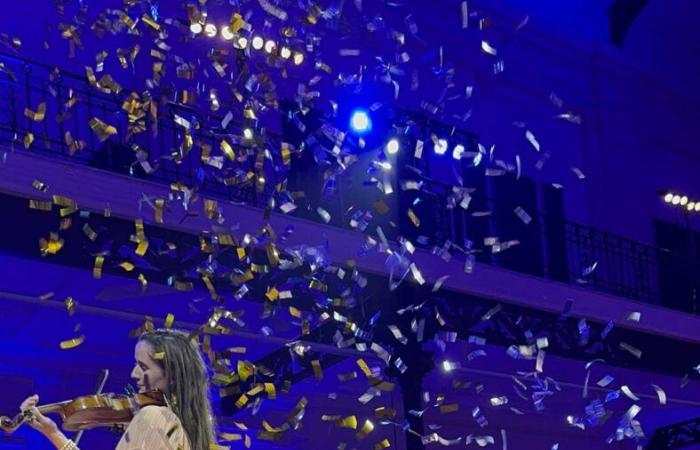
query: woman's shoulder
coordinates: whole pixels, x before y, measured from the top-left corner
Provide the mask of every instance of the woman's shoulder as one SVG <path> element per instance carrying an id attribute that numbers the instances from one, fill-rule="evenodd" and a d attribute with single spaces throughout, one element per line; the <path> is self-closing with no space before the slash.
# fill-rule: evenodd
<path id="1" fill-rule="evenodd" d="M 179 423 L 179 420 L 177 416 L 170 408 L 165 406 L 150 405 L 142 408 L 137 412 L 132 421 L 140 422 L 144 424 L 158 427 L 168 423 Z"/>

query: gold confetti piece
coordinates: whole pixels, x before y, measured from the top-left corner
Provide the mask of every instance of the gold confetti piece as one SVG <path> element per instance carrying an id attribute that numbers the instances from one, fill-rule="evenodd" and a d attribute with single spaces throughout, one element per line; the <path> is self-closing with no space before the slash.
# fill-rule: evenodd
<path id="1" fill-rule="evenodd" d="M 273 302 L 278 299 L 279 295 L 279 293 L 277 289 L 273 287 L 269 288 L 265 295 L 268 300 L 272 302 Z M 290 308 L 290 312 L 291 314 L 291 310 Z"/>
<path id="2" fill-rule="evenodd" d="M 375 409 L 375 415 L 377 418 L 384 419 L 394 419 L 397 415 L 397 410 L 393 408 L 389 408 L 385 407 L 382 406 Z"/>
<path id="3" fill-rule="evenodd" d="M 64 240 L 60 238 L 57 233 L 51 233 L 48 242 L 46 239 L 42 238 L 39 239 L 40 248 L 40 252 L 44 257 L 48 254 L 55 254 L 63 248 L 64 244 Z"/>
<path id="4" fill-rule="evenodd" d="M 248 397 L 244 394 L 243 394 L 236 400 L 235 405 L 240 409 L 242 409 L 248 402 Z"/>
<path id="5" fill-rule="evenodd" d="M 237 373 L 241 380 L 245 382 L 247 379 L 255 373 L 255 365 L 248 361 L 239 360 L 237 363 Z"/>
<path id="6" fill-rule="evenodd" d="M 240 386 L 236 385 L 232 386 L 230 386 L 219 390 L 219 397 L 222 398 L 230 396 L 236 394 L 240 394 Z M 228 384 L 233 381 L 226 380 L 228 381 L 224 384 Z"/>
<path id="7" fill-rule="evenodd" d="M 163 223 L 163 215 L 164 199 L 156 199 L 155 202 L 155 222 L 158 223 Z"/>
<path id="8" fill-rule="evenodd" d="M 80 345 L 84 342 L 86 336 L 82 335 L 76 338 L 67 340 L 60 342 L 59 346 L 60 346 L 61 349 L 66 350 L 74 348 Z"/>
<path id="9" fill-rule="evenodd" d="M 327 285 L 322 282 L 321 281 L 316 279 L 312 279 L 309 283 L 309 289 L 312 289 L 317 290 L 322 292 L 326 292 L 328 289 Z"/>
<path id="10" fill-rule="evenodd" d="M 340 427 L 345 428 L 356 429 L 357 427 L 357 419 L 355 415 L 351 415 L 351 416 L 336 420 L 336 424 Z"/>
<path id="11" fill-rule="evenodd" d="M 62 219 L 59 225 L 59 229 L 62 230 L 66 230 L 70 228 L 72 224 L 72 219 L 69 217 L 67 217 Z"/>
<path id="12" fill-rule="evenodd" d="M 69 149 L 69 155 L 72 156 L 77 152 L 83 150 L 85 146 L 85 142 L 81 140 L 76 141 L 72 137 L 70 131 L 65 131 L 64 138 L 65 142 Z"/>
<path id="13" fill-rule="evenodd" d="M 92 229 L 88 223 L 85 223 L 82 229 L 84 233 L 90 240 L 94 242 L 97 238 L 98 236 L 96 232 Z"/>
<path id="14" fill-rule="evenodd" d="M 229 160 L 233 161 L 236 159 L 236 155 L 233 150 L 233 148 L 224 138 L 219 145 L 219 147 L 224 154 Z"/>
<path id="15" fill-rule="evenodd" d="M 69 296 L 69 297 L 66 298 L 65 303 L 64 301 L 69 316 L 72 316 L 75 312 L 75 306 L 76 306 L 75 302 L 73 298 Z"/>
<path id="16" fill-rule="evenodd" d="M 356 433 L 356 438 L 359 440 L 363 439 L 370 433 L 375 429 L 374 424 L 368 419 L 366 419 L 362 427 L 358 433 Z"/>
<path id="17" fill-rule="evenodd" d="M 356 371 L 352 371 L 352 372 L 345 374 L 338 374 L 338 380 L 342 382 L 347 381 L 352 379 L 356 379 L 357 377 L 358 376 Z"/>
<path id="18" fill-rule="evenodd" d="M 153 359 L 156 360 L 163 360 L 165 359 L 166 353 L 163 351 L 159 352 L 157 352 L 153 354 Z"/>
<path id="19" fill-rule="evenodd" d="M 32 183 L 32 187 L 40 191 L 45 192 L 48 190 L 48 186 L 44 183 L 40 181 L 35 179 Z"/>
<path id="20" fill-rule="evenodd" d="M 302 314 L 301 311 L 293 306 L 290 306 L 289 309 L 290 315 L 293 317 L 297 318 L 301 318 Z"/>
<path id="21" fill-rule="evenodd" d="M 159 24 L 152 19 L 149 15 L 145 13 L 142 17 L 142 21 L 148 25 L 152 28 L 157 31 L 160 31 L 161 28 Z"/>
<path id="22" fill-rule="evenodd" d="M 317 380 L 319 380 L 323 379 L 323 372 L 319 360 L 312 360 L 311 363 L 313 369 L 314 375 Z"/>
<path id="23" fill-rule="evenodd" d="M 37 111 L 35 112 L 28 108 L 25 108 L 24 113 L 25 116 L 36 122 L 40 122 L 44 120 L 46 113 L 46 104 L 47 103 L 43 102 L 38 105 Z"/>
<path id="24" fill-rule="evenodd" d="M 165 320 L 164 324 L 164 328 L 166 329 L 170 329 L 174 323 L 175 317 L 173 314 L 169 313 L 168 313 Z"/>
<path id="25" fill-rule="evenodd" d="M 407 213 L 407 214 L 414 226 L 418 228 L 421 224 L 420 220 L 411 208 L 408 208 Z"/>
<path id="26" fill-rule="evenodd" d="M 448 405 L 444 405 L 440 406 L 440 414 L 447 414 L 459 411 L 459 404 L 455 403 L 452 403 Z"/>
<path id="27" fill-rule="evenodd" d="M 138 279 L 140 282 L 142 286 L 142 290 L 145 290 L 147 286 L 148 283 L 146 277 L 141 273 L 140 275 L 139 273 Z"/>
<path id="28" fill-rule="evenodd" d="M 56 294 L 53 292 L 49 292 L 45 294 L 43 294 L 40 296 L 38 298 L 43 301 L 51 299 Z"/>
<path id="29" fill-rule="evenodd" d="M 51 201 L 31 200 L 29 202 L 29 208 L 31 209 L 47 211 L 51 211 L 52 209 L 53 204 Z"/>
<path id="30" fill-rule="evenodd" d="M 176 280 L 175 280 L 173 284 L 174 288 L 179 291 L 185 292 L 189 292 L 193 290 L 194 286 L 192 282 L 184 282 Z"/>
<path id="31" fill-rule="evenodd" d="M 269 399 L 273 400 L 276 399 L 276 389 L 274 384 L 272 383 L 264 383 L 264 389 Z"/>
<path id="32" fill-rule="evenodd" d="M 374 202 L 373 201 L 373 206 L 378 213 L 382 215 L 385 215 L 390 209 L 388 205 L 381 199 Z"/>
<path id="33" fill-rule="evenodd" d="M 105 142 L 108 138 L 117 134 L 117 129 L 114 127 L 102 121 L 96 117 L 95 117 L 89 121 L 89 126 L 100 142 Z"/>
<path id="34" fill-rule="evenodd" d="M 239 433 L 232 433 L 220 432 L 219 435 L 220 438 L 225 441 L 238 441 L 243 439 L 243 435 Z"/>
<path id="35" fill-rule="evenodd" d="M 120 267 L 127 272 L 131 272 L 134 269 L 135 265 L 131 263 L 126 261 L 121 263 L 118 266 Z"/>
<path id="36" fill-rule="evenodd" d="M 390 441 L 386 438 L 381 441 L 377 443 L 373 446 L 373 450 L 380 450 L 391 447 Z"/>
<path id="37" fill-rule="evenodd" d="M 357 365 L 368 378 L 372 376 L 372 371 L 363 359 L 358 359 L 357 361 Z"/>
<path id="38" fill-rule="evenodd" d="M 96 279 L 100 279 L 102 275 L 102 266 L 104 262 L 104 256 L 97 256 L 95 260 L 95 261 L 93 269 L 93 277 Z"/>
<path id="39" fill-rule="evenodd" d="M 52 195 L 52 200 L 55 205 L 77 209 L 77 206 L 76 201 L 68 197 L 56 195 Z"/>
<path id="40" fill-rule="evenodd" d="M 33 133 L 27 133 L 24 138 L 23 141 L 23 145 L 25 149 L 29 149 L 29 148 L 34 141 L 35 138 L 34 137 Z"/>

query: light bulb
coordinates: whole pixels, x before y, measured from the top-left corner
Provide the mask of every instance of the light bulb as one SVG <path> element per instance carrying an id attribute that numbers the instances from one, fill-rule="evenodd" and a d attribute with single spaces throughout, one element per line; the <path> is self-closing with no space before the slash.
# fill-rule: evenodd
<path id="1" fill-rule="evenodd" d="M 228 41 L 232 40 L 235 36 L 235 35 L 231 30 L 229 26 L 223 26 L 221 30 L 221 35 L 223 39 Z"/>
<path id="2" fill-rule="evenodd" d="M 303 53 L 298 52 L 294 54 L 293 61 L 295 65 L 300 65 L 302 64 L 304 60 L 304 56 Z"/>
<path id="3" fill-rule="evenodd" d="M 264 41 L 261 37 L 257 36 L 255 36 L 252 40 L 252 46 L 255 50 L 259 50 L 263 48 L 264 42 Z"/>
<path id="4" fill-rule="evenodd" d="M 438 155 L 443 155 L 447 150 L 448 145 L 446 140 L 444 139 L 439 139 L 435 142 L 434 147 L 434 152 Z"/>
<path id="5" fill-rule="evenodd" d="M 398 140 L 394 138 L 389 141 L 386 146 L 386 150 L 388 154 L 396 154 L 399 150 L 400 145 Z"/>
<path id="6" fill-rule="evenodd" d="M 205 25 L 204 30 L 206 35 L 211 38 L 211 37 L 215 37 L 217 34 L 217 29 L 215 25 L 210 23 Z"/>

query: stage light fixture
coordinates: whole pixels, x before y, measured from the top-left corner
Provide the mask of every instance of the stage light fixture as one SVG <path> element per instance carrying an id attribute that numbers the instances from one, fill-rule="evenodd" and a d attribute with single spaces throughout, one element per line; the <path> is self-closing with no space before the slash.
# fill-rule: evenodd
<path id="1" fill-rule="evenodd" d="M 388 154 L 394 154 L 398 153 L 400 146 L 398 139 L 394 138 L 392 138 L 387 144 L 386 146 L 386 150 Z"/>
<path id="2" fill-rule="evenodd" d="M 200 34 L 203 30 L 203 28 L 202 24 L 195 22 L 190 25 L 190 32 L 196 35 Z"/>
<path id="3" fill-rule="evenodd" d="M 252 40 L 252 47 L 256 50 L 260 50 L 264 47 L 264 42 L 263 38 L 259 36 L 255 36 Z"/>
<path id="4" fill-rule="evenodd" d="M 671 202 L 673 198 L 673 194 L 671 193 L 667 193 L 664 197 L 664 201 L 667 203 L 671 203 Z"/>
<path id="5" fill-rule="evenodd" d="M 361 109 L 358 109 L 352 112 L 350 123 L 350 128 L 357 134 L 363 134 L 371 130 L 371 120 L 367 112 Z"/>
<path id="6" fill-rule="evenodd" d="M 265 51 L 270 54 L 273 52 L 276 47 L 276 43 L 272 40 L 269 40 L 265 42 L 264 47 Z"/>
<path id="7" fill-rule="evenodd" d="M 236 36 L 235 35 L 231 30 L 229 26 L 228 25 L 221 28 L 221 35 L 223 39 L 228 41 L 232 40 Z"/>
<path id="8" fill-rule="evenodd" d="M 447 140 L 445 139 L 438 139 L 434 144 L 434 150 L 435 154 L 440 155 L 442 155 L 446 153 L 448 146 Z"/>
<path id="9" fill-rule="evenodd" d="M 672 199 L 672 204 L 674 205 L 678 205 L 680 203 L 681 197 L 678 195 L 674 195 Z"/>
<path id="10" fill-rule="evenodd" d="M 454 149 L 452 155 L 455 160 L 460 160 L 465 150 L 464 146 L 460 144 L 457 144 Z"/>
<path id="11" fill-rule="evenodd" d="M 280 55 L 282 59 L 289 59 L 291 56 L 291 51 L 288 47 L 284 46 L 283 46 L 280 51 Z"/>
<path id="12" fill-rule="evenodd" d="M 209 23 L 205 25 L 204 30 L 205 34 L 209 37 L 211 38 L 216 36 L 217 34 L 217 27 L 213 24 Z"/>
<path id="13" fill-rule="evenodd" d="M 681 206 L 685 206 L 688 202 L 688 197 L 686 196 L 682 196 L 680 199 L 680 204 Z"/>
<path id="14" fill-rule="evenodd" d="M 293 61 L 295 65 L 300 65 L 303 63 L 304 59 L 304 54 L 300 52 L 298 52 L 294 54 Z"/>

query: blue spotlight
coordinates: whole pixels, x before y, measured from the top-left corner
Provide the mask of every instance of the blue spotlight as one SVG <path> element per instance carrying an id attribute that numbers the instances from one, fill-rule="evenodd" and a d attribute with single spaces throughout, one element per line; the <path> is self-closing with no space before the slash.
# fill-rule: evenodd
<path id="1" fill-rule="evenodd" d="M 367 111 L 361 109 L 357 109 L 352 112 L 350 122 L 350 126 L 353 131 L 357 134 L 364 134 L 370 131 L 372 126 L 372 123 Z"/>

